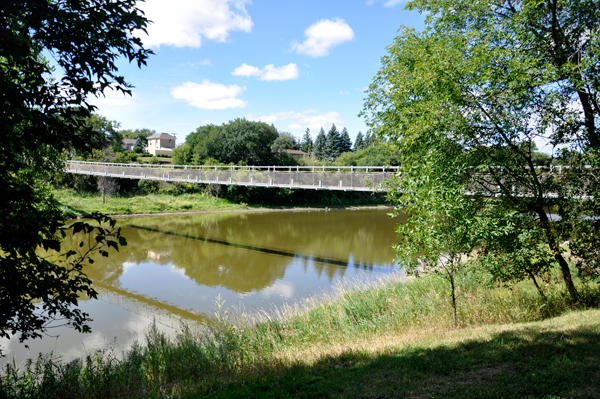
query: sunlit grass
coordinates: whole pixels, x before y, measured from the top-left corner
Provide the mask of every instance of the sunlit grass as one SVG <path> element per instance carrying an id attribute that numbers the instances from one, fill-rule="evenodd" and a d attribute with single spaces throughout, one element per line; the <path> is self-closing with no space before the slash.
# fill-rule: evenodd
<path id="1" fill-rule="evenodd" d="M 54 190 L 54 195 L 61 204 L 64 212 L 69 218 L 97 212 L 114 215 L 119 214 L 137 214 L 182 212 L 212 210 L 226 210 L 245 209 L 246 205 L 232 202 L 228 200 L 201 193 L 176 195 L 168 194 L 157 194 L 137 195 L 115 196 L 106 198 L 106 203 L 102 204 L 102 196 L 98 193 L 78 193 L 70 189 Z"/>
<path id="2" fill-rule="evenodd" d="M 183 325 L 179 336 L 169 337 L 151 325 L 144 340 L 122 355 L 117 355 L 110 349 L 92 354 L 85 359 L 65 364 L 55 357 L 41 357 L 19 368 L 9 365 L 1 377 L 0 397 L 17 398 L 173 397 L 214 395 L 222 397 L 262 396 L 273 389 L 272 396 L 310 396 L 336 389 L 357 396 L 359 387 L 341 381 L 356 378 L 353 370 L 360 365 L 378 379 L 381 367 L 393 375 L 395 383 L 404 384 L 404 393 L 420 390 L 445 397 L 447 367 L 457 361 L 456 356 L 469 355 L 453 366 L 467 374 L 477 371 L 472 367 L 500 367 L 498 373 L 505 372 L 504 362 L 520 353 L 512 353 L 516 342 L 525 347 L 530 342 L 547 349 L 536 349 L 536 354 L 549 364 L 555 362 L 556 330 L 565 336 L 586 330 L 586 351 L 595 350 L 599 354 L 589 361 L 600 362 L 600 314 L 597 310 L 570 316 L 582 304 L 570 304 L 558 277 L 550 279 L 544 288 L 548 300 L 544 302 L 529 282 L 523 282 L 511 288 L 496 286 L 483 287 L 474 276 L 462 276 L 459 294 L 459 320 L 455 325 L 445 282 L 434 275 L 408 280 L 399 275 L 392 275 L 366 285 L 359 281 L 347 283 L 308 299 L 286 305 L 272 312 L 245 312 L 227 307 L 217 299 L 212 321 L 205 325 Z M 395 363 L 413 370 L 420 385 L 397 374 Z M 584 298 L 598 298 L 598 287 L 579 284 Z M 441 353 L 428 361 L 437 366 L 428 369 L 428 363 L 422 364 L 422 353 Z M 372 390 L 387 398 L 385 387 L 367 380 L 362 385 L 372 383 Z M 577 365 L 589 379 L 583 360 Z M 512 340 L 500 340 L 497 336 L 509 333 Z M 330 375 L 327 379 L 315 378 L 323 373 Z M 494 397 L 498 392 L 492 391 L 483 396 Z M 434 390 L 428 384 L 435 379 Z M 568 315 L 559 319 L 552 318 L 562 314 Z M 380 364 L 387 355 L 393 357 Z M 534 378 L 528 384 L 540 382 Z"/>

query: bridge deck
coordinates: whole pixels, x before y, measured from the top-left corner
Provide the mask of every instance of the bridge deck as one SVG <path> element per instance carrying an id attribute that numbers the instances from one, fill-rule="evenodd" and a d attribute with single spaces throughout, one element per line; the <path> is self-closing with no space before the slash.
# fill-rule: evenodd
<path id="1" fill-rule="evenodd" d="M 178 165 L 150 165 L 68 161 L 66 172 L 70 173 L 112 177 L 117 178 L 143 179 L 176 182 L 269 187 L 280 187 L 306 189 L 338 190 L 351 191 L 385 191 L 385 181 L 398 172 L 398 167 L 330 167 L 316 166 L 304 167 L 296 166 L 292 167 L 272 166 L 200 166 Z"/>

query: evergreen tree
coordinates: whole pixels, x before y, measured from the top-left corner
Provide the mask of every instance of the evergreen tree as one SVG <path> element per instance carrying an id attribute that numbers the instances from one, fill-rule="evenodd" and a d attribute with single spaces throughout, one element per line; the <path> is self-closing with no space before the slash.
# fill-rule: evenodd
<path id="1" fill-rule="evenodd" d="M 135 143 L 134 147 L 138 147 L 143 148 L 145 143 L 144 142 L 142 138 L 140 137 L 138 137 L 135 142 Z"/>
<path id="2" fill-rule="evenodd" d="M 325 158 L 330 161 L 335 160 L 341 153 L 341 138 L 340 134 L 337 129 L 334 123 L 331 128 L 327 134 L 326 138 L 325 153 Z"/>
<path id="3" fill-rule="evenodd" d="M 364 143 L 364 147 L 362 148 L 366 148 L 370 146 L 374 143 L 376 137 L 369 132 L 367 132 L 366 137 Z"/>
<path id="4" fill-rule="evenodd" d="M 325 134 L 323 128 L 321 128 L 319 133 L 315 141 L 313 150 L 315 155 L 316 159 L 320 161 L 326 158 L 326 139 Z"/>
<path id="5" fill-rule="evenodd" d="M 362 132 L 359 131 L 357 135 L 356 140 L 354 144 L 354 150 L 355 152 L 364 148 L 365 148 L 365 143 L 364 141 Z"/>
<path id="6" fill-rule="evenodd" d="M 313 142 L 311 136 L 309 127 L 308 129 L 307 127 L 306 131 L 303 136 L 301 146 L 301 150 L 309 154 L 312 152 L 313 148 Z"/>
<path id="7" fill-rule="evenodd" d="M 346 128 L 344 127 L 342 131 L 341 138 L 341 153 L 348 152 L 350 152 L 352 148 L 352 143 L 350 137 Z"/>

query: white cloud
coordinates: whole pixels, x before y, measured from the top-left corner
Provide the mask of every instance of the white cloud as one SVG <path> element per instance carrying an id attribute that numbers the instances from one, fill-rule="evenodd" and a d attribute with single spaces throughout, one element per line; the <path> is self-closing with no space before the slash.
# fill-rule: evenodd
<path id="1" fill-rule="evenodd" d="M 282 124 L 287 123 L 286 128 L 290 130 L 299 130 L 304 131 L 307 127 L 313 130 L 317 130 L 322 127 L 327 128 L 333 123 L 338 125 L 342 123 L 337 112 L 333 112 L 320 113 L 315 110 L 310 109 L 300 112 L 289 111 L 287 112 L 279 112 L 268 115 L 258 116 L 249 113 L 246 118 L 250 120 L 272 123 L 278 122 Z"/>
<path id="2" fill-rule="evenodd" d="M 263 73 L 261 69 L 257 67 L 251 66 L 245 63 L 235 69 L 232 73 L 232 75 L 237 76 L 243 76 L 248 77 L 253 76 L 257 77 L 261 75 Z"/>
<path id="3" fill-rule="evenodd" d="M 169 1 L 159 0 L 147 0 L 138 4 L 145 13 L 147 18 L 154 22 L 148 26 L 148 36 L 143 38 L 145 46 L 157 48 L 164 44 L 179 47 L 192 47 L 197 48 L 201 46 L 203 38 L 222 42 L 226 41 L 231 31 L 238 31 L 251 32 L 253 23 L 244 6 L 250 0 L 173 0 Z"/>
<path id="4" fill-rule="evenodd" d="M 171 93 L 174 98 L 184 100 L 190 105 L 201 109 L 214 110 L 220 110 L 234 108 L 242 108 L 246 106 L 247 102 L 241 99 L 237 98 L 247 88 L 236 85 L 231 85 L 227 86 L 222 84 L 212 83 L 206 79 L 199 84 L 192 82 L 186 82 L 179 86 L 172 88 Z"/>
<path id="5" fill-rule="evenodd" d="M 205 59 L 200 62 L 200 65 L 205 66 L 212 66 L 212 64 L 209 59 Z"/>
<path id="6" fill-rule="evenodd" d="M 340 91 L 339 94 L 342 95 L 348 95 L 351 93 L 348 91 Z"/>
<path id="7" fill-rule="evenodd" d="M 231 75 L 238 76 L 243 76 L 248 77 L 253 76 L 259 78 L 259 80 L 268 81 L 282 81 L 296 79 L 299 77 L 299 69 L 295 63 L 291 63 L 280 67 L 276 67 L 272 64 L 267 65 L 262 69 L 244 63 L 233 71 Z"/>
<path id="8" fill-rule="evenodd" d="M 398 4 L 405 2 L 405 0 L 389 0 L 383 5 L 386 7 L 392 7 Z M 377 0 L 367 0 L 366 3 L 366 5 L 370 5 L 374 4 Z"/>
<path id="9" fill-rule="evenodd" d="M 302 43 L 293 43 L 292 49 L 298 53 L 306 54 L 312 57 L 319 57 L 328 55 L 331 47 L 335 46 L 347 41 L 353 40 L 355 36 L 353 31 L 349 25 L 342 19 L 338 18 L 332 20 L 324 19 L 317 22 L 307 28 L 305 32 L 306 40 Z"/>
<path id="10" fill-rule="evenodd" d="M 108 89 L 104 91 L 104 96 L 100 96 L 97 98 L 90 98 L 89 101 L 93 104 L 97 106 L 124 106 L 133 105 L 135 101 L 138 97 L 133 92 L 131 96 L 115 90 Z"/>

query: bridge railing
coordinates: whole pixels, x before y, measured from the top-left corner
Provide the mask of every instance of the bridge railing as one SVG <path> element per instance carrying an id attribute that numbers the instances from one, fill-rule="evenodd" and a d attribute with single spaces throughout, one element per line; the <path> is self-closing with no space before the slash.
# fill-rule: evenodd
<path id="1" fill-rule="evenodd" d="M 351 166 L 347 167 L 319 166 L 219 166 L 126 164 L 76 161 L 67 161 L 67 172 L 73 173 L 124 178 L 212 184 L 266 186 L 339 190 L 372 191 L 385 190 L 384 182 L 398 172 L 398 167 L 370 167 Z"/>

